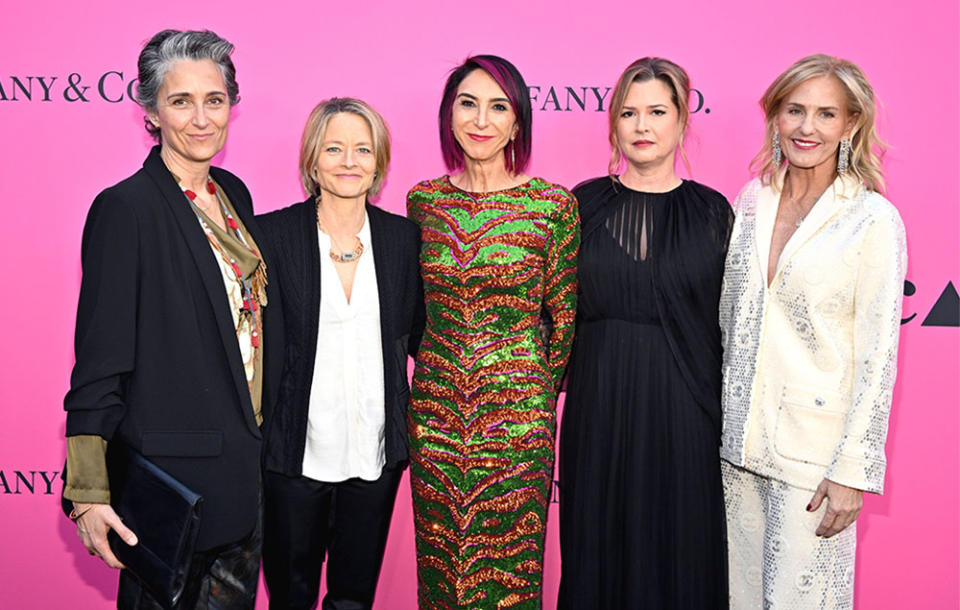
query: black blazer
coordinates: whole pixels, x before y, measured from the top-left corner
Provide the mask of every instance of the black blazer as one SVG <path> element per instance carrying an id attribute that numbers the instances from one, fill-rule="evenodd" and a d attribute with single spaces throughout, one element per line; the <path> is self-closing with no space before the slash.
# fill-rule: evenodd
<path id="1" fill-rule="evenodd" d="M 310 395 L 317 345 L 321 290 L 316 207 L 313 197 L 302 202 L 256 218 L 266 239 L 263 247 L 267 248 L 274 265 L 270 272 L 280 280 L 285 332 L 285 355 L 278 402 L 266 429 L 265 469 L 295 477 L 301 475 L 305 447 Z M 369 220 L 378 289 L 384 373 L 385 448 L 387 466 L 404 465 L 408 458 L 406 416 L 409 391 L 407 376 L 407 356 L 416 354 L 424 327 L 424 306 L 422 284 L 419 269 L 420 229 L 413 221 L 367 204 L 366 208 Z"/>
<path id="2" fill-rule="evenodd" d="M 152 149 L 140 172 L 98 194 L 89 212 L 83 234 L 82 251 L 83 275 L 78 308 L 75 343 L 76 361 L 64 405 L 67 413 L 66 435 L 94 435 L 126 443 L 204 497 L 198 545 L 200 550 L 239 540 L 253 530 L 259 511 L 261 432 L 256 424 L 230 309 L 220 270 L 205 234 L 177 183 L 160 158 L 159 146 Z M 282 353 L 281 303 L 272 277 L 268 277 L 268 306 L 264 308 L 263 412 L 267 418 L 279 383 L 279 359 L 271 354 Z M 237 176 L 213 167 L 209 173 L 226 192 L 239 217 L 259 245 L 263 239 L 254 220 L 250 194 Z"/>

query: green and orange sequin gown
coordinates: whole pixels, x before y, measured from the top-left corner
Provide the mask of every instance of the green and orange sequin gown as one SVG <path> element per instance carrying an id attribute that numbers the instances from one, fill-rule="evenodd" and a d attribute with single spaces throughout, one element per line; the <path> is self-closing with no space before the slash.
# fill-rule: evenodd
<path id="1" fill-rule="evenodd" d="M 420 608 L 540 608 L 544 535 L 554 459 L 555 399 L 573 341 L 577 294 L 576 263 L 579 244 L 579 223 L 576 200 L 566 189 L 537 178 L 508 190 L 473 194 L 456 188 L 446 176 L 416 185 L 407 196 L 408 216 L 421 225 L 422 245 L 420 258 L 428 321 L 417 358 L 408 420 L 418 568 L 418 593 Z M 550 320 L 548 338 L 541 331 L 541 319 Z"/>

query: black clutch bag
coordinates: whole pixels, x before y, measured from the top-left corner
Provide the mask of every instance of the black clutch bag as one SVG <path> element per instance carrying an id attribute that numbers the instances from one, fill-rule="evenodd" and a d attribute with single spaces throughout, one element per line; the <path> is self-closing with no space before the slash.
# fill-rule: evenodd
<path id="1" fill-rule="evenodd" d="M 112 529 L 108 534 L 111 550 L 133 575 L 137 577 L 158 603 L 171 609 L 179 602 L 183 592 L 200 525 L 202 497 L 188 488 L 133 449 L 121 443 L 111 442 L 108 446 L 107 460 L 111 495 L 111 505 L 125 523 L 138 537 L 138 544 L 129 547 Z"/>

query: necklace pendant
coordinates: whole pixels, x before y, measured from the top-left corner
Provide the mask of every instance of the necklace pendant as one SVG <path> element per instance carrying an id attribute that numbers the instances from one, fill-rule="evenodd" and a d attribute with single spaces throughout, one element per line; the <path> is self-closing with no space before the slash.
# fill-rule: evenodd
<path id="1" fill-rule="evenodd" d="M 358 260 L 364 251 L 364 246 L 357 238 L 357 245 L 355 249 L 351 251 L 346 251 L 341 253 L 337 253 L 332 248 L 329 252 L 329 255 L 332 260 L 337 263 L 350 263 Z"/>

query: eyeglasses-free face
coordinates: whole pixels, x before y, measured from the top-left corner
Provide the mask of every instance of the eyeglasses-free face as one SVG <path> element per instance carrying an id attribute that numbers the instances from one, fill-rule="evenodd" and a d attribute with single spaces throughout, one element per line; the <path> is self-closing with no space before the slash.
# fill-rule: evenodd
<path id="1" fill-rule="evenodd" d="M 370 126 L 364 118 L 356 114 L 344 112 L 331 116 L 327 123 L 320 146 L 320 150 L 315 166 L 314 177 L 320 189 L 322 200 L 328 201 L 333 197 L 343 199 L 352 199 L 365 196 L 371 187 L 375 176 L 377 163 Z"/>
<path id="2" fill-rule="evenodd" d="M 659 79 L 631 83 L 617 122 L 616 133 L 618 146 L 624 158 L 631 164 L 638 167 L 657 167 L 663 164 L 673 165 L 676 149 L 681 137 L 681 129 L 679 111 L 673 103 L 671 89 Z"/>
<path id="3" fill-rule="evenodd" d="M 225 83 L 218 66 L 211 60 L 182 60 L 173 64 L 165 77 L 158 95 L 156 111 L 149 114 L 150 121 L 160 129 L 164 157 L 176 166 L 183 167 L 198 163 L 208 163 L 225 146 L 230 115 L 230 104 Z"/>
<path id="4" fill-rule="evenodd" d="M 487 72 L 478 68 L 466 76 L 458 87 L 452 110 L 452 127 L 455 138 L 463 150 L 465 157 L 473 161 L 488 162 L 504 155 L 504 149 L 516 135 L 518 130 L 516 115 L 505 92 Z"/>
<path id="5" fill-rule="evenodd" d="M 777 127 L 780 135 L 781 149 L 790 165 L 802 169 L 812 169 L 826 164 L 835 169 L 840 139 L 849 136 L 857 117 L 849 113 L 842 85 L 834 77 L 822 76 L 806 80 L 785 98 L 777 119 Z"/>

